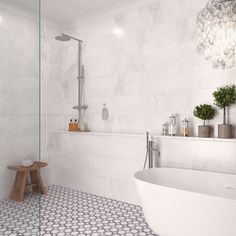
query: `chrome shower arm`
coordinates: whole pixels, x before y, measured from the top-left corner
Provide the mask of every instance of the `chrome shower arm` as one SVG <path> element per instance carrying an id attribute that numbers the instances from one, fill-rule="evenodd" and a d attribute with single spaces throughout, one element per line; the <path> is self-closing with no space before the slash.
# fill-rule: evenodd
<path id="1" fill-rule="evenodd" d="M 83 43 L 83 41 L 72 36 L 68 35 L 64 33 L 61 33 L 62 36 L 65 36 L 72 39 L 81 43 Z"/>

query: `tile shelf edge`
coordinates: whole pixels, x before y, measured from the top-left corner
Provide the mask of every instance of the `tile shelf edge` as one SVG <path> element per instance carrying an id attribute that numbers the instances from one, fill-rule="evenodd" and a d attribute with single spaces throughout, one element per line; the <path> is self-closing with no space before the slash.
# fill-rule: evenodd
<path id="1" fill-rule="evenodd" d="M 91 132 L 93 131 L 85 132 L 79 132 L 63 131 L 55 131 L 54 133 L 64 134 L 73 135 L 82 135 L 99 136 L 118 136 L 123 137 L 121 136 L 126 137 L 139 137 L 141 138 L 145 137 L 145 134 L 140 134 L 124 133 L 119 133 L 103 132 Z"/>
<path id="2" fill-rule="evenodd" d="M 205 141 L 222 142 L 236 142 L 236 138 L 228 139 L 224 139 L 215 137 L 205 138 L 194 136 L 189 137 L 177 136 L 165 136 L 157 135 L 153 135 L 154 138 L 166 139 L 181 140 L 187 140 L 191 141 L 189 140 L 196 141 Z"/>
<path id="3" fill-rule="evenodd" d="M 143 138 L 147 136 L 145 134 L 141 134 L 123 133 L 118 133 L 100 132 L 78 132 L 60 131 L 56 131 L 52 133 L 54 133 L 72 135 L 82 135 L 101 136 L 113 136 L 126 137 L 130 137 Z M 194 137 L 173 136 L 165 136 L 153 134 L 150 133 L 153 138 L 164 139 L 183 140 L 190 141 L 205 141 L 224 142 L 236 142 L 236 138 L 230 139 L 222 139 L 213 137 L 209 138 L 204 138 L 198 137 L 192 136 Z"/>

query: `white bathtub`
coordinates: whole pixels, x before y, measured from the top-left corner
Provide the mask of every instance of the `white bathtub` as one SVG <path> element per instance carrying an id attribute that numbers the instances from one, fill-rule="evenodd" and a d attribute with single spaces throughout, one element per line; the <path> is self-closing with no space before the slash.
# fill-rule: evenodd
<path id="1" fill-rule="evenodd" d="M 236 175 L 231 175 L 211 172 L 169 168 L 157 168 L 139 172 L 135 174 L 135 181 L 140 197 L 145 217 L 150 227 L 160 236 L 236 236 Z"/>

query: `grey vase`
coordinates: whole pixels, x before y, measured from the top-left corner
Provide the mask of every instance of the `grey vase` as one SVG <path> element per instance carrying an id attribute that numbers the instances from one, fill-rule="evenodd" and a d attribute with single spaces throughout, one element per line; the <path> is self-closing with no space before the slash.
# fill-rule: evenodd
<path id="1" fill-rule="evenodd" d="M 198 136 L 203 138 L 207 138 L 211 137 L 211 126 L 207 125 L 201 125 L 203 126 L 198 126 Z"/>
<path id="2" fill-rule="evenodd" d="M 218 138 L 229 139 L 233 138 L 233 126 L 230 124 L 220 124 L 222 125 L 218 125 Z"/>

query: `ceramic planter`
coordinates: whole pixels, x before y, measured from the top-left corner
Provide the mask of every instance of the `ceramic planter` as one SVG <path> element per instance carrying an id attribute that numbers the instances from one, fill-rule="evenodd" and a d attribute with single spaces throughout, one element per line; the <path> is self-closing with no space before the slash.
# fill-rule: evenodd
<path id="1" fill-rule="evenodd" d="M 198 126 L 198 136 L 200 137 L 207 138 L 211 137 L 211 126 L 207 125 L 201 125 L 203 126 Z"/>
<path id="2" fill-rule="evenodd" d="M 232 125 L 228 124 L 220 124 L 222 125 L 218 125 L 218 138 L 223 138 L 228 139 L 233 138 L 233 129 Z"/>

